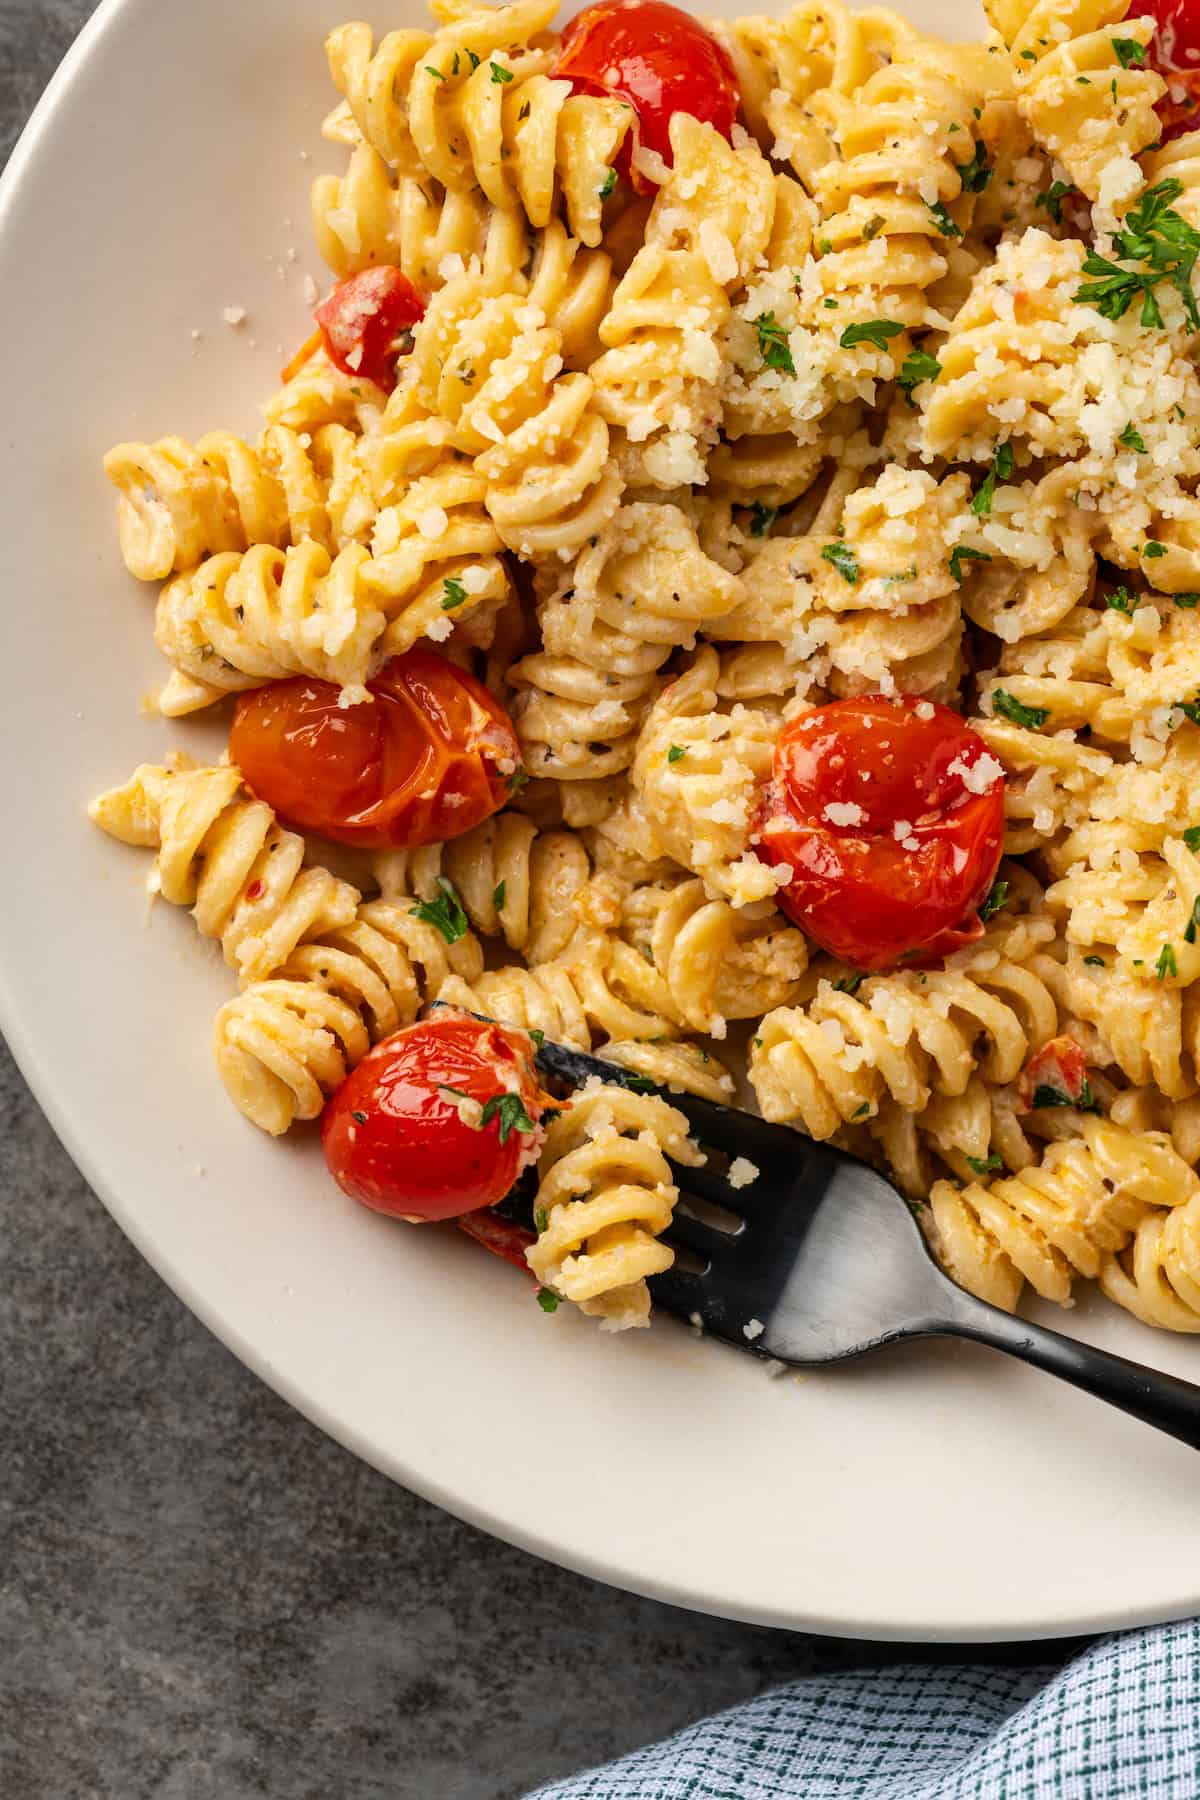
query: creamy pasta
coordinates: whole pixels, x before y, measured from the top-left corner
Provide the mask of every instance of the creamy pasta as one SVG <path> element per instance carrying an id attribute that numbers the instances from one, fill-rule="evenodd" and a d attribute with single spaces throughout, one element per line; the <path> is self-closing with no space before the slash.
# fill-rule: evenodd
<path id="1" fill-rule="evenodd" d="M 1151 1326 L 1200 1332 L 1200 306 L 1200 132 L 1163 138 L 1153 22 L 1117 0 L 986 0 L 990 30 L 980 43 L 935 41 L 896 13 L 821 0 L 692 29 L 710 84 L 659 117 L 617 81 L 580 76 L 579 30 L 553 30 L 554 0 L 434 0 L 428 30 L 339 25 L 326 44 L 337 99 L 324 127 L 347 161 L 313 185 L 312 225 L 337 287 L 250 440 L 226 431 L 118 445 L 106 456 L 125 566 L 161 587 L 153 633 L 169 667 L 160 709 L 174 717 L 289 684 L 328 684 L 347 731 L 386 709 L 378 678 L 392 659 L 426 651 L 487 690 L 513 753 L 494 752 L 487 803 L 441 794 L 443 830 L 324 830 L 236 760 L 144 765 L 90 808 L 105 832 L 153 852 L 153 888 L 219 943 L 239 985 L 215 1018 L 215 1062 L 234 1104 L 270 1134 L 316 1118 L 363 1058 L 438 1001 L 592 1053 L 669 1091 L 752 1097 L 764 1116 L 875 1159 L 906 1193 L 953 1278 L 1009 1310 L 1025 1288 L 1065 1304 L 1083 1280 Z M 645 1323 L 676 1195 L 671 1167 L 698 1159 L 680 1111 L 615 1079 L 586 1087 L 521 1158 L 539 1161 L 528 1264 L 550 1301 L 571 1300 L 611 1330 Z M 934 809 L 877 828 L 866 789 L 887 779 L 893 721 L 944 735 L 953 822 L 995 810 L 991 853 L 953 826 L 942 848 L 967 904 L 885 952 L 849 888 L 832 932 L 809 893 L 822 856 L 886 861 L 895 931 L 932 901 Z M 816 817 L 798 817 L 790 771 L 829 776 L 826 721 L 853 717 L 860 761 Z M 387 297 L 410 307 L 381 350 L 369 337 Z"/>

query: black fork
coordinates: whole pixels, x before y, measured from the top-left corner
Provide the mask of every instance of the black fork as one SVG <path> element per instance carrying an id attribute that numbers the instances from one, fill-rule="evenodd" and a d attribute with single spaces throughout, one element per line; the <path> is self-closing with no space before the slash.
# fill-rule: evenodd
<path id="1" fill-rule="evenodd" d="M 791 1129 L 704 1099 L 668 1091 L 615 1065 L 548 1042 L 536 1056 L 542 1075 L 573 1089 L 591 1077 L 660 1096 L 683 1113 L 708 1160 L 701 1169 L 672 1165 L 681 1196 L 665 1239 L 677 1253 L 676 1266 L 649 1281 L 655 1305 L 754 1355 L 800 1367 L 843 1361 L 899 1340 L 949 1335 L 974 1339 L 1044 1370 L 1200 1449 L 1200 1387 L 1007 1314 L 959 1288 L 937 1265 L 904 1197 L 871 1165 Z M 740 1157 L 753 1166 L 752 1179 L 734 1186 L 728 1172 Z"/>

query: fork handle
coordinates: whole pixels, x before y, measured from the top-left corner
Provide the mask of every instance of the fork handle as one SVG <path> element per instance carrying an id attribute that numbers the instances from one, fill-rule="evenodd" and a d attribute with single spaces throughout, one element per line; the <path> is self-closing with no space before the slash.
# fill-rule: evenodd
<path id="1" fill-rule="evenodd" d="M 951 1332 L 991 1346 L 1061 1378 L 1196 1449 L 1200 1449 L 1200 1387 L 1006 1313 L 964 1294 L 965 1306 L 956 1307 Z"/>

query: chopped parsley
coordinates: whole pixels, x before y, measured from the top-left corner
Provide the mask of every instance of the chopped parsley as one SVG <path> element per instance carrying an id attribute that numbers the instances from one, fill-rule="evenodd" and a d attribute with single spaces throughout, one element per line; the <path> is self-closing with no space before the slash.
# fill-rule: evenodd
<path id="1" fill-rule="evenodd" d="M 534 1212 L 533 1216 L 535 1228 L 539 1235 L 547 1230 L 548 1222 L 548 1215 L 545 1207 L 537 1207 Z"/>
<path id="2" fill-rule="evenodd" d="M 441 610 L 449 611 L 465 603 L 467 599 L 467 593 L 465 587 L 457 580 L 447 577 L 444 582 L 444 597 L 441 603 Z"/>
<path id="3" fill-rule="evenodd" d="M 537 1303 L 543 1312 L 549 1314 L 555 1313 L 560 1303 L 559 1296 L 546 1287 L 538 1287 L 536 1291 Z"/>
<path id="4" fill-rule="evenodd" d="M 993 708 L 997 714 L 1026 729 L 1039 730 L 1050 717 L 1049 709 L 1026 706 L 1005 689 L 997 687 L 992 693 Z"/>
<path id="5" fill-rule="evenodd" d="M 751 508 L 750 536 L 761 539 L 769 534 L 778 516 L 779 508 L 768 506 L 758 501 L 753 501 Z"/>
<path id="6" fill-rule="evenodd" d="M 864 1101 L 855 1111 L 851 1116 L 852 1121 L 856 1121 L 869 1115 L 871 1109 L 870 1103 Z"/>
<path id="7" fill-rule="evenodd" d="M 1050 187 L 1037 195 L 1035 203 L 1038 207 L 1044 207 L 1055 223 L 1062 223 L 1062 199 L 1076 191 L 1072 183 L 1056 180 L 1051 183 Z"/>
<path id="8" fill-rule="evenodd" d="M 1172 595 L 1173 602 L 1176 606 L 1188 610 L 1194 610 L 1200 602 L 1200 592 L 1185 592 Z"/>
<path id="9" fill-rule="evenodd" d="M 480 1129 L 486 1128 L 493 1118 L 499 1118 L 499 1142 L 503 1147 L 513 1131 L 532 1132 L 537 1128 L 526 1110 L 522 1098 L 518 1093 L 507 1092 L 492 1096 L 484 1105 L 480 1121 Z"/>
<path id="10" fill-rule="evenodd" d="M 1126 216 L 1123 228 L 1112 235 L 1117 262 L 1090 252 L 1083 262 L 1083 273 L 1096 278 L 1082 285 L 1072 297 L 1075 302 L 1093 305 L 1104 317 L 1115 320 L 1122 318 L 1137 298 L 1141 297 L 1140 323 L 1146 327 L 1163 328 L 1164 323 L 1154 290 L 1164 280 L 1178 291 L 1191 326 L 1200 331 L 1200 311 L 1192 287 L 1192 273 L 1200 248 L 1200 233 L 1169 204 L 1183 192 L 1182 182 L 1171 176 L 1148 190 Z M 1142 270 L 1120 267 L 1122 262 L 1145 264 Z"/>
<path id="11" fill-rule="evenodd" d="M 1116 441 L 1122 446 L 1138 453 L 1145 453 L 1146 447 L 1144 441 L 1134 426 L 1131 420 L 1119 435 Z"/>
<path id="12" fill-rule="evenodd" d="M 1200 696 L 1190 701 L 1178 700 L 1173 704 L 1181 710 L 1190 722 L 1196 725 L 1200 725 Z"/>
<path id="13" fill-rule="evenodd" d="M 669 747 L 667 753 L 667 760 L 668 764 L 673 764 L 679 761 L 686 753 L 686 746 L 681 746 L 673 743 Z"/>
<path id="14" fill-rule="evenodd" d="M 1009 891 L 1009 882 L 996 879 L 979 909 L 980 922 L 986 922 L 1006 905 Z"/>
<path id="15" fill-rule="evenodd" d="M 1182 835 L 1185 846 L 1194 853 L 1200 852 L 1200 826 L 1185 829 Z"/>
<path id="16" fill-rule="evenodd" d="M 992 561 L 991 556 L 987 553 L 979 551 L 964 545 L 958 545 L 951 553 L 948 566 L 954 581 L 961 583 L 964 578 L 964 573 L 962 565 L 964 561 Z"/>
<path id="17" fill-rule="evenodd" d="M 472 71 L 478 69 L 481 59 L 472 49 L 466 48 L 466 54 L 471 64 Z"/>
<path id="18" fill-rule="evenodd" d="M 961 237 L 962 233 L 960 228 L 951 217 L 945 205 L 939 201 L 935 203 L 926 203 L 929 212 L 940 234 L 949 238 Z"/>
<path id="19" fill-rule="evenodd" d="M 1154 540 L 1149 540 L 1143 547 L 1141 554 L 1144 559 L 1156 559 L 1165 555 L 1168 547 L 1161 542 Z"/>
<path id="20" fill-rule="evenodd" d="M 1146 47 L 1136 40 L 1129 38 L 1112 38 L 1110 41 L 1117 58 L 1123 69 L 1128 69 L 1131 65 L 1143 62 L 1146 55 Z"/>
<path id="21" fill-rule="evenodd" d="M 971 160 L 965 165 L 956 165 L 964 192 L 979 193 L 985 190 L 994 171 L 987 161 L 987 145 L 980 139 L 975 145 Z"/>
<path id="22" fill-rule="evenodd" d="M 996 446 L 989 473 L 972 499 L 970 510 L 976 517 L 990 514 L 997 480 L 1007 481 L 1013 472 L 1014 456 L 1011 444 L 1007 441 Z"/>
<path id="23" fill-rule="evenodd" d="M 493 60 L 490 62 L 491 80 L 492 84 L 504 84 L 511 83 L 514 77 L 512 71 L 507 69 Z"/>
<path id="24" fill-rule="evenodd" d="M 838 980 L 834 985 L 834 991 L 851 995 L 855 993 L 865 977 L 862 971 L 856 971 Z"/>
<path id="25" fill-rule="evenodd" d="M 969 1156 L 965 1159 L 975 1174 L 981 1178 L 989 1174 L 998 1172 L 1003 1170 L 1005 1166 L 1001 1157 L 996 1153 L 991 1153 L 983 1158 Z"/>
<path id="26" fill-rule="evenodd" d="M 443 72 L 430 65 L 425 65 L 426 72 L 440 81 L 445 81 L 446 78 Z"/>
<path id="27" fill-rule="evenodd" d="M 1089 965 L 1102 967 L 1106 966 L 1103 957 L 1098 955 L 1088 955 L 1083 958 L 1084 965 Z"/>
<path id="28" fill-rule="evenodd" d="M 1126 616 L 1131 616 L 1134 610 L 1136 602 L 1134 597 L 1123 584 L 1105 595 L 1107 607 Z"/>
<path id="29" fill-rule="evenodd" d="M 833 565 L 848 584 L 855 585 L 859 579 L 859 566 L 856 552 L 850 546 L 840 542 L 826 544 L 821 551 L 821 558 Z"/>
<path id="30" fill-rule="evenodd" d="M 436 928 L 448 944 L 456 943 L 468 933 L 469 923 L 453 884 L 444 876 L 439 875 L 436 879 L 436 885 L 440 891 L 435 899 L 421 902 L 410 910 L 412 915 Z"/>
<path id="31" fill-rule="evenodd" d="M 597 191 L 599 199 L 604 200 L 610 197 L 616 185 L 617 179 L 617 172 L 615 167 L 608 167 L 604 180 Z"/>
<path id="32" fill-rule="evenodd" d="M 510 795 L 516 793 L 531 781 L 531 777 L 524 768 L 518 768 L 507 779 L 507 790 Z"/>
<path id="33" fill-rule="evenodd" d="M 884 319 L 877 319 L 850 325 L 843 332 L 839 340 L 840 347 L 849 349 L 867 341 L 880 351 L 885 351 L 889 340 L 902 334 L 905 328 L 900 322 Z"/>
<path id="34" fill-rule="evenodd" d="M 656 1092 L 655 1084 L 646 1076 L 622 1072 L 619 1084 L 632 1091 L 643 1094 Z"/>
<path id="35" fill-rule="evenodd" d="M 1198 927 L 1200 927 L 1200 894 L 1194 898 L 1190 916 L 1184 934 L 1185 942 L 1190 945 L 1196 943 Z"/>
<path id="36" fill-rule="evenodd" d="M 1155 965 L 1155 972 L 1161 983 L 1168 975 L 1178 977 L 1178 967 L 1174 947 L 1169 943 L 1163 943 Z"/>
<path id="37" fill-rule="evenodd" d="M 502 880 L 494 889 L 492 897 L 494 907 L 497 912 L 503 911 L 506 900 L 506 881 Z"/>
<path id="38" fill-rule="evenodd" d="M 760 314 L 754 322 L 758 335 L 759 350 L 766 367 L 794 376 L 796 372 L 785 328 L 777 322 L 774 311 Z"/>
<path id="39" fill-rule="evenodd" d="M 1032 1098 L 1032 1107 L 1036 1110 L 1047 1108 L 1072 1108 L 1084 1112 L 1098 1112 L 1099 1108 L 1086 1077 L 1082 1083 L 1078 1097 L 1074 1098 L 1057 1088 L 1045 1084 L 1035 1087 Z"/>
<path id="40" fill-rule="evenodd" d="M 914 349 L 905 359 L 899 372 L 898 383 L 910 406 L 915 406 L 913 391 L 916 386 L 928 381 L 936 381 L 941 372 L 941 366 L 937 357 L 922 349 Z"/>

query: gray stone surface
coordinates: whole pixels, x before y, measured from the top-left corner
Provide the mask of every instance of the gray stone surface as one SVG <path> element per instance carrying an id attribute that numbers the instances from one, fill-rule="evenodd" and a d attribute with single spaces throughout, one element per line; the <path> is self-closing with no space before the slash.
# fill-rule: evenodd
<path id="1" fill-rule="evenodd" d="M 0 1795 L 19 1800 L 249 1800 L 513 1800 L 547 1778 L 608 1758 L 811 1667 L 896 1653 L 805 1640 L 690 1615 L 587 1582 L 488 1538 L 389 1483 L 327 1440 L 252 1377 L 194 1320 L 126 1242 L 77 1173 L 0 1045 L 0 1431 Z M 88 0 L 0 0 L 0 161 L 89 9 Z"/>

